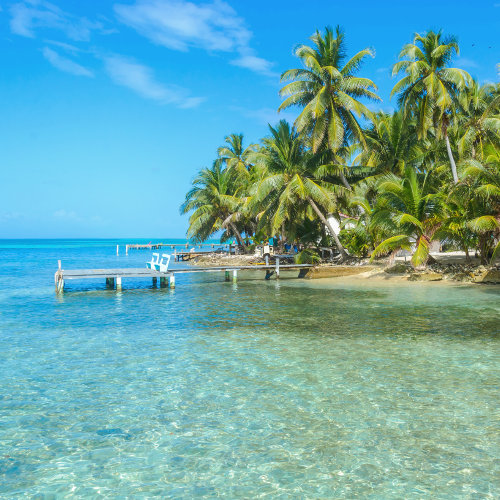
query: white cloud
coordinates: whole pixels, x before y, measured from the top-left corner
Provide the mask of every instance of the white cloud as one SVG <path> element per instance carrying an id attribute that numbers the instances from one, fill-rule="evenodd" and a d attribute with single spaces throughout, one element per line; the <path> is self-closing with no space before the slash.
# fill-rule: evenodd
<path id="1" fill-rule="evenodd" d="M 240 56 L 231 63 L 259 73 L 270 74 L 271 63 L 255 55 L 249 44 L 252 34 L 246 27 L 243 19 L 239 17 L 233 8 L 222 0 L 216 0 L 197 4 L 184 0 L 138 0 L 133 5 L 118 4 L 114 6 L 118 19 L 155 43 L 174 50 L 185 51 L 192 47 L 202 48 L 208 51 L 218 51 L 236 53 Z"/>
<path id="2" fill-rule="evenodd" d="M 55 218 L 64 219 L 74 220 L 78 220 L 80 219 L 76 213 L 76 212 L 63 209 L 61 209 L 54 212 L 53 215 Z"/>
<path id="3" fill-rule="evenodd" d="M 19 212 L 14 212 L 10 211 L 8 212 L 0 212 L 0 221 L 6 221 L 17 220 L 23 218 L 24 218 L 24 214 L 23 214 Z"/>
<path id="4" fill-rule="evenodd" d="M 63 49 L 68 52 L 75 54 L 82 52 L 82 49 L 70 44 L 53 40 L 44 40 L 45 43 L 53 45 Z"/>
<path id="5" fill-rule="evenodd" d="M 266 74 L 270 76 L 279 76 L 271 70 L 273 65 L 273 64 L 265 59 L 249 54 L 232 61 L 231 60 L 231 64 L 241 67 L 246 68 L 259 73 Z"/>
<path id="6" fill-rule="evenodd" d="M 36 30 L 42 28 L 58 30 L 64 32 L 68 38 L 77 41 L 86 41 L 90 39 L 90 35 L 93 30 L 102 30 L 102 23 L 98 22 L 92 22 L 85 18 L 80 18 L 67 13 L 54 4 L 41 0 L 29 0 L 13 4 L 10 9 L 11 16 L 10 25 L 11 31 L 16 34 L 34 39 Z"/>
<path id="7" fill-rule="evenodd" d="M 121 56 L 113 55 L 115 56 L 105 57 L 104 60 L 107 73 L 116 84 L 129 88 L 143 97 L 154 100 L 162 104 L 174 104 L 178 107 L 183 108 L 190 108 L 198 106 L 204 99 L 200 97 L 191 97 L 186 90 L 174 85 L 165 85 L 156 81 L 152 70 L 148 67 Z"/>
<path id="8" fill-rule="evenodd" d="M 460 67 L 471 68 L 477 68 L 478 64 L 473 60 L 463 57 L 459 57 L 455 59 L 455 61 L 456 65 Z"/>
<path id="9" fill-rule="evenodd" d="M 53 50 L 45 46 L 43 50 L 43 55 L 53 66 L 62 71 L 75 75 L 80 76 L 93 77 L 94 75 L 91 71 L 79 64 L 75 62 L 68 58 L 62 56 Z"/>

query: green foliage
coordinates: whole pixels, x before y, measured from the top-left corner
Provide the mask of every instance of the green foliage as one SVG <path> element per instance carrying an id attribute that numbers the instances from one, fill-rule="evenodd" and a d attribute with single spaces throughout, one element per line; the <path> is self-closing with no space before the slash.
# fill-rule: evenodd
<path id="1" fill-rule="evenodd" d="M 311 45 L 300 45 L 294 50 L 303 68 L 286 70 L 281 77 L 283 101 L 279 110 L 295 106 L 301 111 L 293 126 L 283 120 L 269 129 L 269 135 L 245 148 L 243 134 L 228 134 L 211 168 L 204 168 L 197 175 L 180 211 L 190 214 L 188 236 L 197 242 L 219 233 L 222 241 L 236 238 L 240 246 L 251 248 L 273 236 L 283 243 L 297 243 L 308 247 L 296 257 L 302 262 L 316 261 L 319 257 L 311 248 L 336 245 L 343 257 L 352 256 L 377 258 L 404 248 L 411 252 L 413 266 L 423 266 L 428 261 L 431 240 L 439 238 L 444 246 L 462 249 L 468 257 L 471 249 L 479 254 L 483 263 L 491 262 L 500 256 L 500 84 L 478 84 L 462 69 L 449 67 L 452 59 L 460 51 L 456 40 L 434 31 L 415 35 L 412 42 L 404 46 L 393 69 L 393 75 L 403 74 L 391 92 L 397 97 L 398 109 L 391 113 L 371 112 L 365 103 L 378 99 L 374 82 L 357 75 L 365 58 L 374 54 L 368 48 L 347 59 L 344 32 L 328 28 L 311 36 Z M 343 224 L 338 235 L 330 221 L 332 216 Z"/>
<path id="2" fill-rule="evenodd" d="M 312 249 L 306 248 L 301 251 L 295 255 L 294 259 L 296 264 L 315 264 L 320 262 L 321 258 L 316 251 Z"/>

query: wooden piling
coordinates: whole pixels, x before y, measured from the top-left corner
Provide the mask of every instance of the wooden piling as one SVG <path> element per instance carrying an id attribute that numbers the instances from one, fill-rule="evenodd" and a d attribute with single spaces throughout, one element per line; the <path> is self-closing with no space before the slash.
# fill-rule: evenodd
<path id="1" fill-rule="evenodd" d="M 226 270 L 225 273 L 225 280 L 226 282 L 230 281 L 229 270 Z"/>
<path id="2" fill-rule="evenodd" d="M 121 290 L 122 288 L 122 280 L 121 276 L 117 276 L 116 279 L 116 288 L 117 290 Z"/>
<path id="3" fill-rule="evenodd" d="M 173 274 L 171 274 L 169 280 L 170 284 L 170 288 L 173 289 L 175 288 L 175 275 Z"/>
<path id="4" fill-rule="evenodd" d="M 280 277 L 280 264 L 278 256 L 276 259 L 276 266 L 275 270 L 276 274 L 276 279 L 279 279 Z"/>
<path id="5" fill-rule="evenodd" d="M 237 269 L 234 269 L 233 272 L 233 281 L 234 283 L 237 282 Z"/>

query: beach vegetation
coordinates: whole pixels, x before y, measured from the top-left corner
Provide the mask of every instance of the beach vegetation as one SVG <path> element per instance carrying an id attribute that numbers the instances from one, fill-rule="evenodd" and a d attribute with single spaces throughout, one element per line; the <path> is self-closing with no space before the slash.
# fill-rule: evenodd
<path id="1" fill-rule="evenodd" d="M 335 249 L 338 263 L 366 257 L 373 260 L 404 250 L 410 252 L 413 267 L 422 267 L 432 260 L 430 249 L 434 241 L 443 246 L 464 251 L 467 259 L 476 254 L 485 265 L 500 256 L 500 83 L 478 83 L 465 70 L 452 65 L 459 52 L 458 40 L 438 30 L 414 35 L 411 42 L 402 48 L 392 70 L 396 82 L 391 93 L 396 108 L 392 111 L 373 111 L 373 105 L 380 101 L 375 83 L 362 75 L 364 60 L 375 55 L 373 48 L 366 48 L 348 57 L 345 33 L 338 27 L 315 32 L 308 44 L 299 44 L 294 51 L 301 67 L 287 70 L 281 76 L 283 102 L 278 110 L 297 109 L 298 116 L 292 125 L 285 120 L 269 125 L 269 134 L 257 142 L 246 147 L 243 134 L 229 134 L 218 149 L 212 167 L 202 169 L 195 178 L 180 211 L 190 214 L 188 236 L 198 242 L 220 233 L 223 241 L 233 238 L 244 252 L 272 238 L 281 251 L 292 244 L 298 251 L 296 261 L 313 262 L 320 258 L 321 248 Z"/>

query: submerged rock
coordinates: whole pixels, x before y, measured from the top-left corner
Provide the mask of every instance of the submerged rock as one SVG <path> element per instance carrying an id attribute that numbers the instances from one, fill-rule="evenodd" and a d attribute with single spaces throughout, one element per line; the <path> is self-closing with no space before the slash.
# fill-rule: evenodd
<path id="1" fill-rule="evenodd" d="M 482 265 L 482 272 L 475 274 L 473 281 L 476 283 L 500 283 L 500 269 L 487 269 Z"/>
<path id="2" fill-rule="evenodd" d="M 431 271 L 426 271 L 428 272 L 416 273 L 412 273 L 409 278 L 410 281 L 439 281 L 443 279 L 444 275 L 440 273 Z"/>
<path id="3" fill-rule="evenodd" d="M 410 268 L 407 264 L 403 263 L 397 263 L 393 265 L 384 269 L 384 273 L 385 272 L 389 274 L 403 274 L 407 273 L 410 269 Z"/>
<path id="4" fill-rule="evenodd" d="M 338 265 L 336 266 L 321 266 L 309 269 L 304 277 L 309 279 L 326 278 L 346 276 L 354 275 L 372 271 L 379 268 L 375 266 L 358 266 Z"/>

